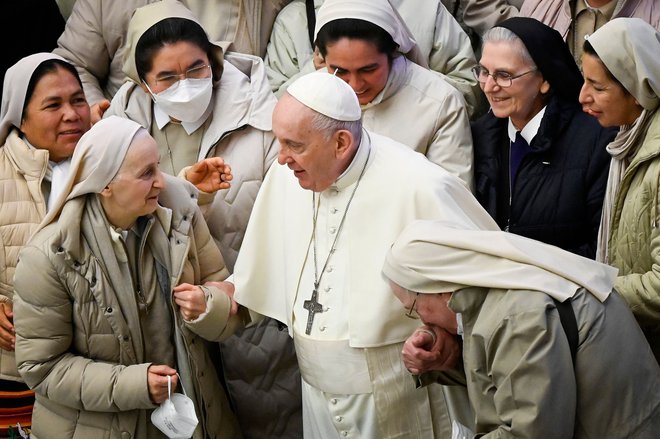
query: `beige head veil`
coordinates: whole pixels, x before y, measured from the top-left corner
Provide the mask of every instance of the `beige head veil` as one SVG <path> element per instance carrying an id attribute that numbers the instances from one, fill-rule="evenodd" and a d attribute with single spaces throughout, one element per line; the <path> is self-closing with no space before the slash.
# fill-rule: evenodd
<path id="1" fill-rule="evenodd" d="M 423 67 L 428 68 L 428 62 L 421 52 L 412 34 L 402 18 L 388 0 L 326 0 L 318 11 L 314 35 L 316 40 L 319 30 L 326 24 L 337 19 L 358 19 L 370 22 L 380 27 L 391 35 L 395 43 L 399 46 L 398 50 L 410 60 Z"/>
<path id="2" fill-rule="evenodd" d="M 464 230 L 446 222 L 425 220 L 412 222 L 399 236 L 387 254 L 383 269 L 384 276 L 408 290 L 423 293 L 451 292 L 470 286 L 493 288 L 541 291 L 560 301 L 573 296 L 579 287 L 584 287 L 603 302 L 612 290 L 617 269 L 568 252 L 553 246 L 510 233 L 497 231 Z"/>
<path id="3" fill-rule="evenodd" d="M 123 71 L 131 80 L 138 84 L 141 82 L 138 76 L 135 60 L 135 51 L 139 40 L 146 31 L 159 22 L 168 18 L 182 18 L 190 20 L 202 26 L 200 22 L 191 11 L 178 1 L 174 0 L 158 1 L 136 9 L 129 23 L 126 39 L 126 52 L 124 55 Z M 222 73 L 223 59 L 223 48 L 217 43 L 212 43 L 213 47 L 215 68 L 214 69 L 214 78 L 218 79 Z"/>
<path id="4" fill-rule="evenodd" d="M 39 230 L 56 220 L 66 202 L 79 196 L 92 193 L 100 193 L 113 179 L 121 167 L 133 139 L 142 126 L 128 119 L 115 116 L 111 116 L 94 124 L 90 130 L 82 136 L 77 145 L 73 154 L 70 173 L 62 193 L 39 226 Z"/>
<path id="5" fill-rule="evenodd" d="M 647 110 L 655 110 L 660 104 L 660 32 L 641 19 L 637 18 L 617 18 L 608 22 L 600 28 L 587 39 L 610 72 L 637 100 L 642 107 Z"/>
<path id="6" fill-rule="evenodd" d="M 50 53 L 37 53 L 23 58 L 7 70 L 4 80 L 3 88 L 2 101 L 0 113 L 0 145 L 4 143 L 12 127 L 20 128 L 22 119 L 22 114 L 28 86 L 34 72 L 44 61 L 55 59 L 62 61 L 67 61 L 60 56 Z"/>

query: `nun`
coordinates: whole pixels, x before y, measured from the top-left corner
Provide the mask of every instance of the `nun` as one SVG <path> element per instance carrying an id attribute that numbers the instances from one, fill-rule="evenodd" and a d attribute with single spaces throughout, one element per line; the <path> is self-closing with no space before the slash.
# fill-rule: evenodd
<path id="1" fill-rule="evenodd" d="M 227 295 L 203 283 L 227 278 L 228 272 L 197 206 L 197 190 L 187 183 L 168 178 L 158 169 L 160 156 L 154 139 L 136 122 L 113 116 L 96 123 L 79 141 L 72 159 L 69 177 L 60 196 L 20 255 L 15 277 L 16 362 L 23 378 L 36 393 L 32 437 L 117 437 L 152 438 L 165 437 L 149 420 L 151 411 L 168 398 L 168 382 L 192 399 L 199 422 L 193 438 L 241 437 L 203 340 L 219 340 L 231 335 L 237 307 Z"/>
<path id="2" fill-rule="evenodd" d="M 383 273 L 391 282 L 394 293 L 410 315 L 418 316 L 429 329 L 439 328 L 462 337 L 462 364 L 470 401 L 476 416 L 476 433 L 479 437 L 572 438 L 654 438 L 660 429 L 660 369 L 644 336 L 621 296 L 612 287 L 618 270 L 537 241 L 501 231 L 466 230 L 450 223 L 438 221 L 417 221 L 410 224 L 395 241 L 384 260 Z M 455 384 L 458 371 L 446 369 L 430 373 L 438 383 Z"/>

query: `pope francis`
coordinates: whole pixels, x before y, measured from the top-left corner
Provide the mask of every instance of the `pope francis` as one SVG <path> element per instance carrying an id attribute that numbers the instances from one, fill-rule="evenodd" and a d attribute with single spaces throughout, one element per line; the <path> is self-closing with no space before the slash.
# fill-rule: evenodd
<path id="1" fill-rule="evenodd" d="M 305 438 L 428 438 L 449 437 L 449 418 L 462 416 L 453 408 L 462 406 L 447 389 L 435 385 L 418 389 L 400 358 L 403 343 L 420 323 L 406 318 L 380 271 L 388 248 L 407 224 L 416 219 L 444 219 L 470 228 L 496 230 L 497 226 L 460 180 L 406 146 L 362 129 L 359 101 L 348 84 L 327 72 L 316 72 L 298 78 L 279 101 L 273 115 L 273 130 L 280 143 L 278 162 L 271 167 L 255 203 L 234 272 L 235 300 L 252 311 L 285 322 L 294 341 L 302 377 L 303 423 Z"/>

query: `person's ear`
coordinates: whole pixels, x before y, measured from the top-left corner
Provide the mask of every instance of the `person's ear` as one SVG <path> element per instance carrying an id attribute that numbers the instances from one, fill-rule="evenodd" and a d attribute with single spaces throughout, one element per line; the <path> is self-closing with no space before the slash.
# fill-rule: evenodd
<path id="1" fill-rule="evenodd" d="M 350 131 L 346 130 L 339 130 L 335 132 L 336 151 L 335 151 L 337 159 L 343 159 L 354 150 L 353 149 L 354 139 Z"/>
<path id="2" fill-rule="evenodd" d="M 141 79 L 140 83 L 139 81 L 139 84 L 141 88 L 144 92 L 145 93 L 150 96 L 151 94 L 148 88 L 147 87 L 146 83 L 144 79 Z"/>
<path id="3" fill-rule="evenodd" d="M 112 195 L 112 190 L 110 187 L 110 185 L 107 186 L 98 194 L 105 198 L 110 198 Z"/>
<path id="4" fill-rule="evenodd" d="M 546 95 L 550 90 L 550 85 L 548 81 L 546 80 L 544 80 L 540 87 L 540 90 L 541 94 Z"/>

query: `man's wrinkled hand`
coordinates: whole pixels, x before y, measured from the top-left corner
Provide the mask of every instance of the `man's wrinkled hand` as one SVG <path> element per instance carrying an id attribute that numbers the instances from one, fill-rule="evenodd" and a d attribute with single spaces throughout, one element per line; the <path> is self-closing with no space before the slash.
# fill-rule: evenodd
<path id="1" fill-rule="evenodd" d="M 448 370 L 455 367 L 461 355 L 462 348 L 457 336 L 453 335 L 441 328 L 428 326 L 419 328 L 405 341 L 402 352 L 402 358 L 405 366 L 412 374 L 419 375 L 426 372 Z"/>

